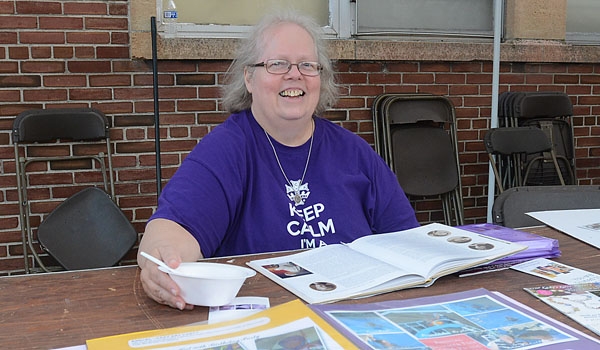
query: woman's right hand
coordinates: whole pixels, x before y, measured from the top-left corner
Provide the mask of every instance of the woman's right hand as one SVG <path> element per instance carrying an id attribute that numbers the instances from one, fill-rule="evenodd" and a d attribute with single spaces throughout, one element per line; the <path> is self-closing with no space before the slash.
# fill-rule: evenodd
<path id="1" fill-rule="evenodd" d="M 176 268 L 184 261 L 196 261 L 202 257 L 199 246 L 195 238 L 178 224 L 169 220 L 161 219 L 154 219 L 147 224 L 146 229 L 139 246 L 139 252 L 143 251 L 163 261 L 171 268 Z M 167 305 L 180 310 L 192 309 L 194 305 L 186 304 L 180 294 L 180 290 L 176 283 L 171 279 L 169 275 L 159 270 L 156 264 L 142 256 L 138 252 L 137 261 L 141 269 L 140 278 L 143 288 L 147 295 L 158 303 Z"/>

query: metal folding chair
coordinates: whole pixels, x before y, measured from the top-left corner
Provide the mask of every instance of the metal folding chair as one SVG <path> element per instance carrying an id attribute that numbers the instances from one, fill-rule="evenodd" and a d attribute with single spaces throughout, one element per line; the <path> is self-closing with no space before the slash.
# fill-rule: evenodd
<path id="1" fill-rule="evenodd" d="M 504 92 L 499 96 L 498 109 L 500 127 L 532 126 L 542 129 L 546 134 L 551 143 L 562 174 L 563 179 L 566 184 L 577 184 L 574 154 L 574 143 L 572 126 L 569 120 L 573 113 L 572 103 L 568 95 L 562 92 L 548 91 L 534 91 L 520 92 Z M 550 153 L 546 152 L 542 154 L 530 154 L 526 160 L 535 159 L 537 167 L 531 169 L 531 173 L 529 177 L 530 185 L 559 185 L 559 179 L 550 158 Z M 537 162 L 537 157 L 541 155 L 547 158 L 545 162 Z"/>
<path id="2" fill-rule="evenodd" d="M 484 138 L 484 143 L 492 169 L 494 173 L 499 192 L 501 193 L 507 188 L 526 185 L 532 168 L 537 164 L 543 164 L 547 162 L 546 156 L 539 155 L 547 151 L 550 155 L 550 160 L 560 181 L 561 185 L 565 185 L 561 170 L 558 164 L 554 150 L 550 141 L 541 129 L 533 127 L 510 127 L 506 128 L 496 128 L 488 130 Z M 537 155 L 535 158 L 527 159 L 528 155 Z"/>
<path id="3" fill-rule="evenodd" d="M 13 123 L 12 138 L 14 145 L 18 193 L 20 205 L 20 221 L 25 269 L 29 273 L 35 270 L 35 263 L 44 271 L 50 271 L 35 245 L 36 238 L 41 247 L 64 268 L 69 270 L 113 266 L 131 249 L 137 238 L 136 230 L 114 202 L 114 183 L 108 119 L 101 111 L 89 108 L 66 108 L 29 110 L 18 115 Z M 89 169 L 99 181 L 76 182 L 72 169 Z M 56 206 L 49 215 L 42 210 L 49 206 Z M 32 222 L 41 221 L 36 231 Z M 45 180 L 54 179 L 52 188 Z M 36 199 L 42 197 L 42 192 L 48 193 L 46 199 Z M 29 252 L 34 257 L 30 267 Z M 36 200 L 31 199 L 34 191 Z M 55 203 L 65 200 L 59 206 Z"/>
<path id="4" fill-rule="evenodd" d="M 376 143 L 380 145 L 380 152 L 390 167 L 396 174 L 399 182 L 407 195 L 427 197 L 441 196 L 445 223 L 449 225 L 462 225 L 464 221 L 464 214 L 457 144 L 454 108 L 450 100 L 442 96 L 428 95 L 403 95 L 399 94 L 385 98 L 379 107 L 378 130 L 375 134 Z"/>

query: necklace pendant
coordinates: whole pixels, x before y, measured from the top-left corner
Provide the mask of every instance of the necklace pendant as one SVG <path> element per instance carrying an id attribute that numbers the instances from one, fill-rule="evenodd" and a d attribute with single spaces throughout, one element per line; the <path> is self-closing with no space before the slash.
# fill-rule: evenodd
<path id="1" fill-rule="evenodd" d="M 300 194 L 301 193 L 296 192 L 294 198 L 294 203 L 298 205 L 302 203 L 302 198 Z"/>

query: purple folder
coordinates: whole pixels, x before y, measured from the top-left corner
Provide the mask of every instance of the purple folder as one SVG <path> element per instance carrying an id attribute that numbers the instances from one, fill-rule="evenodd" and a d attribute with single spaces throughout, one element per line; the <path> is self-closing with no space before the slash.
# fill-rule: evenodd
<path id="1" fill-rule="evenodd" d="M 536 258 L 550 258 L 559 257 L 561 253 L 559 246 L 558 240 L 519 230 L 488 223 L 482 224 L 474 224 L 459 226 L 457 227 L 465 230 L 478 233 L 487 236 L 526 245 L 528 249 L 473 269 L 477 269 L 486 266 L 492 266 L 496 269 L 509 266 Z"/>

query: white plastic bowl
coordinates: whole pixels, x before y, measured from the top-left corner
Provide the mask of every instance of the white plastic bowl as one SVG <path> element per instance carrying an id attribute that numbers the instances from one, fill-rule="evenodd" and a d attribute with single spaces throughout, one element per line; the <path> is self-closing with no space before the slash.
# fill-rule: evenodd
<path id="1" fill-rule="evenodd" d="M 255 275 L 255 271 L 245 267 L 227 264 L 202 262 L 192 262 L 190 263 L 183 263 L 175 270 L 168 271 L 161 267 L 158 268 L 170 275 L 180 288 L 182 298 L 189 304 L 204 306 L 221 306 L 229 303 L 235 298 L 241 287 L 246 279 Z"/>

